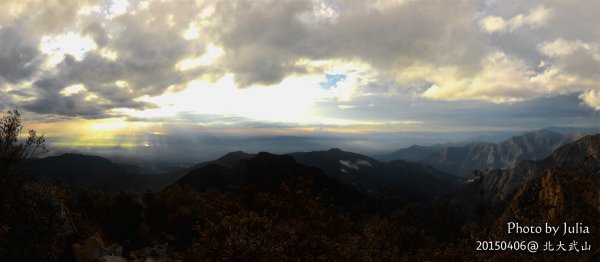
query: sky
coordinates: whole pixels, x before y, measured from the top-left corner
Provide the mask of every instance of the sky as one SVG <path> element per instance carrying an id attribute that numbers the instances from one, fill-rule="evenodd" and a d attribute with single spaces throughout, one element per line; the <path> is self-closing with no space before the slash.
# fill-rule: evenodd
<path id="1" fill-rule="evenodd" d="M 94 152 L 122 150 L 159 153 L 214 154 L 234 149 L 278 151 L 315 150 L 334 146 L 366 151 L 381 151 L 412 144 L 451 142 L 484 133 L 513 133 L 553 126 L 598 127 L 600 105 L 600 1 L 532 1 L 302 0 L 197 0 L 0 0 L 0 110 L 17 108 L 24 113 L 26 126 L 45 134 L 50 144 L 58 148 L 72 148 Z"/>

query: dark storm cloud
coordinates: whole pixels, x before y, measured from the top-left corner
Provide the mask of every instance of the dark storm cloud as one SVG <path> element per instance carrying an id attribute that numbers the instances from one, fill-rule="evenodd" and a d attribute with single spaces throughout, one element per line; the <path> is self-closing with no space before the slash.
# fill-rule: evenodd
<path id="1" fill-rule="evenodd" d="M 56 114 L 64 116 L 90 118 L 90 119 L 111 117 L 115 115 L 109 115 L 104 113 L 107 108 L 106 106 L 86 102 L 84 96 L 77 94 L 67 97 L 60 96 L 55 94 L 49 94 L 37 99 L 34 103 L 26 103 L 23 108 L 27 109 L 27 110 L 41 114 Z"/>
<path id="2" fill-rule="evenodd" d="M 36 100 L 26 106 L 37 113 L 51 113 L 89 117 L 108 116 L 116 116 L 106 111 L 116 108 L 143 109 L 154 107 L 149 103 L 136 101 L 139 97 L 146 95 L 154 96 L 162 94 L 169 88 L 184 85 L 190 79 L 201 74 L 198 69 L 182 72 L 176 68 L 177 62 L 201 49 L 201 45 L 189 43 L 181 37 L 180 31 L 169 27 L 165 21 L 149 14 L 124 14 L 102 25 L 96 18 L 92 17 L 84 31 L 92 36 L 98 46 L 97 50 L 88 52 L 80 61 L 68 54 L 56 67 L 56 71 L 47 75 L 45 79 L 36 83 L 33 87 L 39 92 Z M 83 100 L 86 96 L 82 94 L 67 96 L 60 93 L 64 88 L 81 83 L 87 91 L 83 93 L 96 95 L 99 99 Z M 99 53 L 102 48 L 114 51 L 117 57 L 114 59 L 104 56 Z M 46 85 L 43 81 L 53 81 L 53 86 Z M 149 24 L 145 21 L 155 19 Z M 124 86 L 118 86 L 118 80 Z"/>
<path id="3" fill-rule="evenodd" d="M 107 116 L 103 114 L 105 108 L 97 104 L 86 101 L 84 95 L 80 94 L 74 94 L 71 96 L 63 96 L 58 93 L 64 84 L 57 79 L 45 78 L 35 82 L 34 85 L 38 91 L 37 99 L 31 102 L 25 103 L 24 108 L 33 112 L 44 114 L 55 114 L 67 116 L 81 116 L 89 118 L 102 118 Z"/>
<path id="4" fill-rule="evenodd" d="M 27 41 L 22 35 L 23 31 L 13 27 L 9 27 L 5 28 L 0 28 L 0 85 L 4 81 L 11 83 L 16 83 L 32 76 L 38 68 L 41 61 L 39 57 L 39 52 L 36 47 Z"/>
<path id="5" fill-rule="evenodd" d="M 119 115 L 105 113 L 107 110 L 115 108 L 129 108 L 140 109 L 153 107 L 150 103 L 134 101 L 129 97 L 119 99 L 113 99 L 108 102 L 100 101 L 97 99 L 91 99 L 88 92 L 83 92 L 67 95 L 60 94 L 60 90 L 69 84 L 58 78 L 44 78 L 37 81 L 33 84 L 37 93 L 37 97 L 34 101 L 24 103 L 23 108 L 41 114 L 54 114 L 74 117 L 97 118 L 114 117 Z"/>

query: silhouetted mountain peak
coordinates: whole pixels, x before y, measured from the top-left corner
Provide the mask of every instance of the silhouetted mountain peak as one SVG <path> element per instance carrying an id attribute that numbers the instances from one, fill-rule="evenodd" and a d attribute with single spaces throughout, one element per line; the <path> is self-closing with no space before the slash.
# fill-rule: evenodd
<path id="1" fill-rule="evenodd" d="M 525 134 L 525 136 L 530 135 L 547 135 L 545 136 L 551 135 L 556 136 L 560 136 L 561 134 L 557 132 L 555 132 L 547 128 L 543 128 L 541 129 L 535 130 L 531 132 Z"/>
<path id="2" fill-rule="evenodd" d="M 378 162 L 370 157 L 360 154 L 341 150 L 341 149 L 337 148 L 333 148 L 327 151 L 318 151 L 308 152 L 307 154 L 311 153 L 338 160 L 338 161 L 342 161 L 361 162 L 366 164 L 366 166 L 370 166 L 370 163 L 366 163 L 369 162 Z"/>
<path id="3" fill-rule="evenodd" d="M 448 147 L 441 145 L 437 144 L 430 146 L 412 145 L 408 147 L 400 149 L 388 154 L 382 155 L 377 156 L 376 158 L 383 161 L 392 161 L 401 159 L 402 160 L 413 162 L 418 162 L 441 151 Z"/>
<path id="4" fill-rule="evenodd" d="M 293 177 L 300 176 L 312 177 L 316 173 L 320 173 L 320 170 L 314 170 L 308 167 L 298 164 L 293 157 L 286 155 L 277 155 L 265 152 L 260 152 L 252 157 L 241 159 L 229 168 L 214 161 L 206 164 L 192 170 L 180 179 L 178 183 L 190 184 L 197 188 L 232 188 L 232 185 L 239 186 L 246 183 L 252 184 L 261 188 L 271 190 L 279 185 L 280 182 L 287 181 Z"/>
<path id="5" fill-rule="evenodd" d="M 328 150 L 328 152 L 333 153 L 343 153 L 344 151 L 338 148 L 332 148 Z"/>
<path id="6" fill-rule="evenodd" d="M 74 153 L 67 153 L 60 155 L 47 157 L 38 159 L 29 166 L 29 170 L 32 174 L 47 178 L 77 190 L 84 187 L 109 191 L 118 190 L 140 190 L 143 184 L 153 171 L 142 167 L 134 165 L 117 163 L 103 157 L 86 155 Z"/>
<path id="7" fill-rule="evenodd" d="M 252 154 L 246 153 L 242 151 L 236 151 L 225 154 L 216 160 L 210 162 L 215 162 L 223 166 L 230 167 L 232 166 L 239 161 L 243 159 L 248 159 L 253 157 L 256 155 Z"/>
<path id="8" fill-rule="evenodd" d="M 546 145 L 554 144 L 559 142 L 565 139 L 566 137 L 559 133 L 546 129 L 541 129 L 518 136 L 514 136 L 509 139 L 505 140 L 502 144 L 509 143 L 519 143 L 523 146 Z"/>
<path id="9" fill-rule="evenodd" d="M 232 151 L 234 152 L 230 152 L 224 155 L 217 159 L 237 158 L 248 157 L 251 157 L 255 154 L 251 154 L 241 151 Z"/>
<path id="10" fill-rule="evenodd" d="M 322 195 L 323 198 L 334 203 L 347 207 L 352 207 L 358 204 L 361 204 L 368 199 L 358 191 L 327 176 L 320 169 L 299 164 L 294 158 L 288 155 L 277 155 L 265 152 L 261 152 L 250 158 L 240 160 L 231 167 L 225 167 L 214 162 L 192 170 L 180 179 L 177 183 L 189 185 L 196 189 L 203 190 L 212 188 L 223 191 L 235 193 L 239 193 L 242 187 L 250 185 L 260 191 L 273 192 L 279 190 L 282 183 L 290 185 L 296 183 L 297 179 L 311 181 L 311 190 L 317 195 Z"/>

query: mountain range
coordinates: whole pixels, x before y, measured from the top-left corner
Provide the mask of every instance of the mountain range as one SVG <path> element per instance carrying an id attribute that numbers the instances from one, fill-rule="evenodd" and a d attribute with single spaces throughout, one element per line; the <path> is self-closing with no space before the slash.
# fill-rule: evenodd
<path id="1" fill-rule="evenodd" d="M 563 145 L 570 143 L 583 136 L 581 132 L 565 134 L 558 133 L 547 129 L 543 129 L 517 136 L 514 136 L 500 143 L 472 143 L 462 146 L 453 146 L 445 147 L 437 145 L 433 146 L 413 146 L 396 151 L 388 155 L 382 156 L 383 159 L 392 159 L 396 158 L 400 159 L 428 164 L 440 170 L 466 177 L 471 176 L 475 170 L 484 171 L 488 170 L 512 168 L 521 161 L 526 160 L 538 160 L 550 155 L 552 151 Z"/>
<path id="2" fill-rule="evenodd" d="M 75 189 L 86 188 L 110 192 L 115 192 L 124 190 L 142 193 L 147 190 L 158 191 L 174 183 L 188 184 L 198 189 L 214 188 L 229 191 L 239 190 L 243 185 L 252 184 L 263 189 L 272 189 L 282 182 L 288 181 L 287 175 L 313 180 L 317 188 L 324 189 L 320 182 L 330 186 L 337 183 L 337 187 L 348 187 L 358 190 L 360 194 L 402 203 L 428 201 L 452 192 L 461 184 L 462 179 L 451 174 L 439 171 L 428 165 L 397 160 L 389 163 L 381 162 L 366 156 L 336 149 L 320 151 L 279 155 L 264 153 L 256 155 L 239 151 L 228 153 L 215 160 L 203 162 L 189 167 L 159 174 L 150 174 L 148 170 L 138 166 L 116 163 L 102 157 L 73 154 L 66 154 L 39 159 L 31 168 L 33 173 L 52 180 Z M 265 174 L 276 173 L 283 177 L 262 177 L 255 173 L 257 165 L 248 165 L 269 161 L 279 161 L 279 165 L 262 165 L 261 169 Z M 273 181 L 273 185 L 261 184 L 261 178 Z M 310 170 L 306 175 L 304 170 Z"/>
<path id="3" fill-rule="evenodd" d="M 254 154 L 250 154 L 240 151 L 234 151 L 226 154 L 217 159 L 209 161 L 202 162 L 188 167 L 179 169 L 172 171 L 159 174 L 150 178 L 144 182 L 144 187 L 154 191 L 158 191 L 166 187 L 175 183 L 191 171 L 213 164 L 229 168 L 236 164 L 239 160 L 251 158 L 255 156 Z"/>
<path id="4" fill-rule="evenodd" d="M 117 163 L 105 158 L 97 156 L 69 153 L 37 159 L 30 165 L 29 170 L 31 174 L 45 178 L 76 190 L 85 188 L 108 192 L 129 191 L 138 193 L 142 193 L 147 190 L 158 191 L 176 182 L 182 177 L 192 170 L 214 163 L 229 167 L 236 163 L 238 160 L 255 156 L 239 151 L 229 153 L 215 160 L 202 162 L 189 167 L 177 169 L 169 172 L 159 173 L 155 173 L 153 170 L 136 165 Z"/>
<path id="5" fill-rule="evenodd" d="M 397 160 L 389 163 L 381 162 L 366 156 L 333 148 L 327 151 L 302 152 L 288 154 L 295 158 L 301 164 L 318 167 L 331 177 L 355 187 L 365 193 L 373 196 L 390 198 L 399 201 L 411 202 L 429 200 L 442 196 L 454 190 L 461 183 L 461 179 L 451 174 L 439 171 L 428 165 Z"/>
<path id="6" fill-rule="evenodd" d="M 118 191 L 122 190 L 141 191 L 143 188 L 141 181 L 145 181 L 156 175 L 153 171 L 137 165 L 116 163 L 103 157 L 68 153 L 65 154 L 37 159 L 31 163 L 28 169 L 31 174 L 43 177 L 61 184 L 75 189 L 84 188 L 89 188 L 104 191 Z"/>
<path id="7" fill-rule="evenodd" d="M 463 227 L 470 224 L 478 224 L 477 232 L 490 232 L 502 235 L 507 222 L 537 223 L 550 222 L 554 223 L 573 222 L 578 222 L 597 227 L 597 219 L 600 215 L 600 152 L 600 134 L 584 137 L 572 143 L 562 146 L 545 158 L 540 160 L 525 160 L 518 163 L 514 168 L 493 170 L 482 174 L 464 185 L 447 197 L 442 206 L 448 223 L 447 227 Z M 600 233 L 600 228 L 595 227 L 596 233 Z"/>
<path id="8" fill-rule="evenodd" d="M 286 155 L 277 155 L 266 153 L 250 154 L 239 151 L 229 153 L 215 160 L 204 162 L 185 168 L 161 174 L 151 174 L 149 170 L 139 166 L 115 163 L 100 157 L 75 154 L 67 154 L 39 159 L 30 167 L 32 173 L 76 189 L 87 188 L 112 192 L 124 190 L 142 193 L 149 189 L 157 191 L 174 184 L 187 184 L 199 190 L 211 188 L 232 192 L 250 184 L 262 190 L 274 190 L 282 183 L 299 178 L 313 181 L 313 190 L 319 194 L 326 192 L 327 196 L 341 204 L 342 195 L 357 199 L 359 195 L 405 203 L 426 202 L 452 194 L 457 202 L 469 205 L 473 203 L 472 199 L 495 206 L 507 204 L 523 184 L 532 183 L 527 181 L 544 175 L 546 171 L 553 170 L 551 174 L 575 173 L 598 174 L 598 150 L 600 135 L 589 136 L 558 148 L 546 158 L 542 157 L 553 148 L 573 140 L 572 136 L 562 135 L 546 129 L 511 138 L 499 144 L 483 143 L 474 144 L 459 148 L 455 147 L 446 148 L 422 161 L 434 163 L 439 167 L 453 167 L 464 171 L 468 165 L 476 169 L 497 168 L 483 173 L 469 182 L 448 172 L 440 171 L 433 165 L 396 160 L 388 162 L 381 162 L 367 156 L 335 149 L 325 151 L 299 152 Z M 451 163 L 463 163 L 459 167 Z"/>
<path id="9" fill-rule="evenodd" d="M 488 172 L 472 183 L 470 185 L 479 187 L 485 193 L 484 198 L 494 202 L 498 202 L 505 201 L 514 194 L 517 189 L 527 181 L 537 178 L 548 172 L 556 174 L 560 173 L 565 174 L 587 174 L 591 176 L 596 176 L 600 170 L 600 134 L 582 138 L 573 143 L 561 147 L 555 150 L 552 154 L 545 158 L 537 161 L 529 160 L 522 161 L 513 168 L 496 170 Z"/>
<path id="10" fill-rule="evenodd" d="M 271 244 L 285 242 L 289 236 L 314 236 L 303 242 L 290 242 L 291 248 L 296 248 L 296 243 L 306 243 L 306 247 L 323 238 L 319 246 L 336 241 L 331 250 L 350 245 L 348 256 L 355 257 L 354 251 L 366 246 L 375 253 L 367 253 L 363 257 L 371 257 L 390 247 L 394 254 L 407 254 L 402 260 L 414 257 L 429 258 L 431 254 L 443 254 L 459 260 L 506 260 L 506 252 L 474 252 L 473 242 L 483 239 L 512 241 L 535 240 L 540 244 L 557 240 L 587 242 L 596 249 L 600 245 L 598 220 L 600 207 L 600 134 L 575 139 L 578 135 L 562 135 L 546 129 L 511 138 L 501 143 L 477 143 L 459 147 L 445 147 L 418 163 L 398 159 L 387 162 L 335 148 L 323 151 L 301 152 L 280 155 L 263 152 L 252 154 L 239 151 L 228 153 L 219 158 L 169 172 L 157 174 L 139 166 L 116 163 L 101 157 L 72 154 L 67 154 L 39 159 L 29 167 L 29 172 L 79 192 L 79 204 L 70 207 L 75 223 L 88 216 L 110 234 L 114 243 L 126 243 L 137 236 L 134 232 L 154 234 L 151 241 L 166 241 L 171 245 L 192 245 L 184 241 L 201 240 L 194 248 L 202 248 L 214 242 L 223 243 L 213 247 L 219 253 L 230 239 L 237 239 L 253 247 L 255 243 Z M 527 225 L 578 225 L 589 226 L 591 233 L 557 237 L 545 235 L 506 234 L 506 225 L 511 222 Z M 452 166 L 458 170 L 468 165 L 497 169 L 476 171 L 470 180 L 438 169 L 424 160 L 444 159 L 436 164 L 461 163 Z M 593 251 L 585 253 L 568 253 L 563 261 L 597 261 L 600 253 Z M 516 261 L 533 259 L 529 253 L 510 253 L 510 258 Z M 344 227 L 344 231 L 332 231 L 331 238 L 316 234 Z M 537 253 L 539 260 L 552 260 L 550 253 Z M 124 230 L 133 230 L 122 239 L 116 237 Z M 409 149 L 427 153 L 427 147 L 413 147 Z M 84 188 L 110 193 L 79 191 Z M 276 238 L 263 238 L 279 231 Z M 132 191 L 139 194 L 116 193 L 120 191 Z M 311 233 L 306 233 L 307 228 L 316 227 Z M 229 229 L 232 235 L 222 238 Z M 35 213 L 43 210 L 34 205 Z M 205 234 L 214 230 L 214 236 Z M 25 201 L 14 201 L 20 205 Z"/>
<path id="11" fill-rule="evenodd" d="M 233 161 L 226 165 L 226 161 L 216 161 L 193 169 L 176 182 L 178 184 L 189 185 L 198 190 L 214 189 L 235 194 L 249 187 L 259 192 L 277 192 L 283 184 L 288 186 L 299 183 L 306 183 L 315 196 L 337 206 L 348 208 L 366 205 L 370 199 L 354 188 L 328 176 L 320 168 L 306 166 L 298 163 L 291 156 L 270 154 L 271 153 L 262 152 L 247 158 L 240 156 L 251 156 L 238 153 L 225 158 Z M 235 161 L 236 157 L 240 160 Z"/>

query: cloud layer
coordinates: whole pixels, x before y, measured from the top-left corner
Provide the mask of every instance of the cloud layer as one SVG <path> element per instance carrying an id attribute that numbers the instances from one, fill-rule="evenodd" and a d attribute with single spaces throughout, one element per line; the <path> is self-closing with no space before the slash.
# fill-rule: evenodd
<path id="1" fill-rule="evenodd" d="M 264 98 L 283 99 L 282 103 L 264 103 L 272 107 L 264 111 L 298 111 L 298 116 L 307 112 L 325 119 L 342 119 L 358 122 L 385 113 L 374 100 L 365 107 L 361 103 L 370 97 L 398 101 L 457 102 L 472 101 L 509 107 L 514 103 L 559 96 L 577 97 L 591 109 L 600 110 L 600 34 L 596 10 L 600 10 L 600 3 L 592 1 L 569 2 L 548 0 L 531 2 L 394 0 L 365 1 L 343 0 L 313 0 L 167 1 L 121 0 L 91 1 L 73 1 L 8 0 L 0 3 L 0 99 L 2 106 L 14 104 L 41 115 L 90 118 L 139 117 L 130 112 L 149 112 L 174 105 L 178 93 L 203 95 L 196 100 L 205 103 L 226 98 L 224 94 L 239 97 L 235 105 L 248 105 L 232 111 L 225 107 L 219 112 L 201 109 L 193 113 L 223 115 L 232 113 L 242 115 Z M 204 92 L 220 83 L 229 78 L 240 91 Z M 374 113 L 362 120 L 345 115 L 344 111 L 361 109 Z M 389 121 L 418 121 L 415 116 L 407 115 Z M 318 106 L 330 102 L 338 111 L 324 110 Z M 341 78 L 324 86 L 328 76 L 337 75 Z M 296 104 L 301 96 L 311 101 Z M 194 111 L 193 106 L 186 106 L 185 111 Z M 288 90 L 294 95 L 280 95 Z M 259 89 L 264 91 L 243 91 L 247 89 Z"/>

